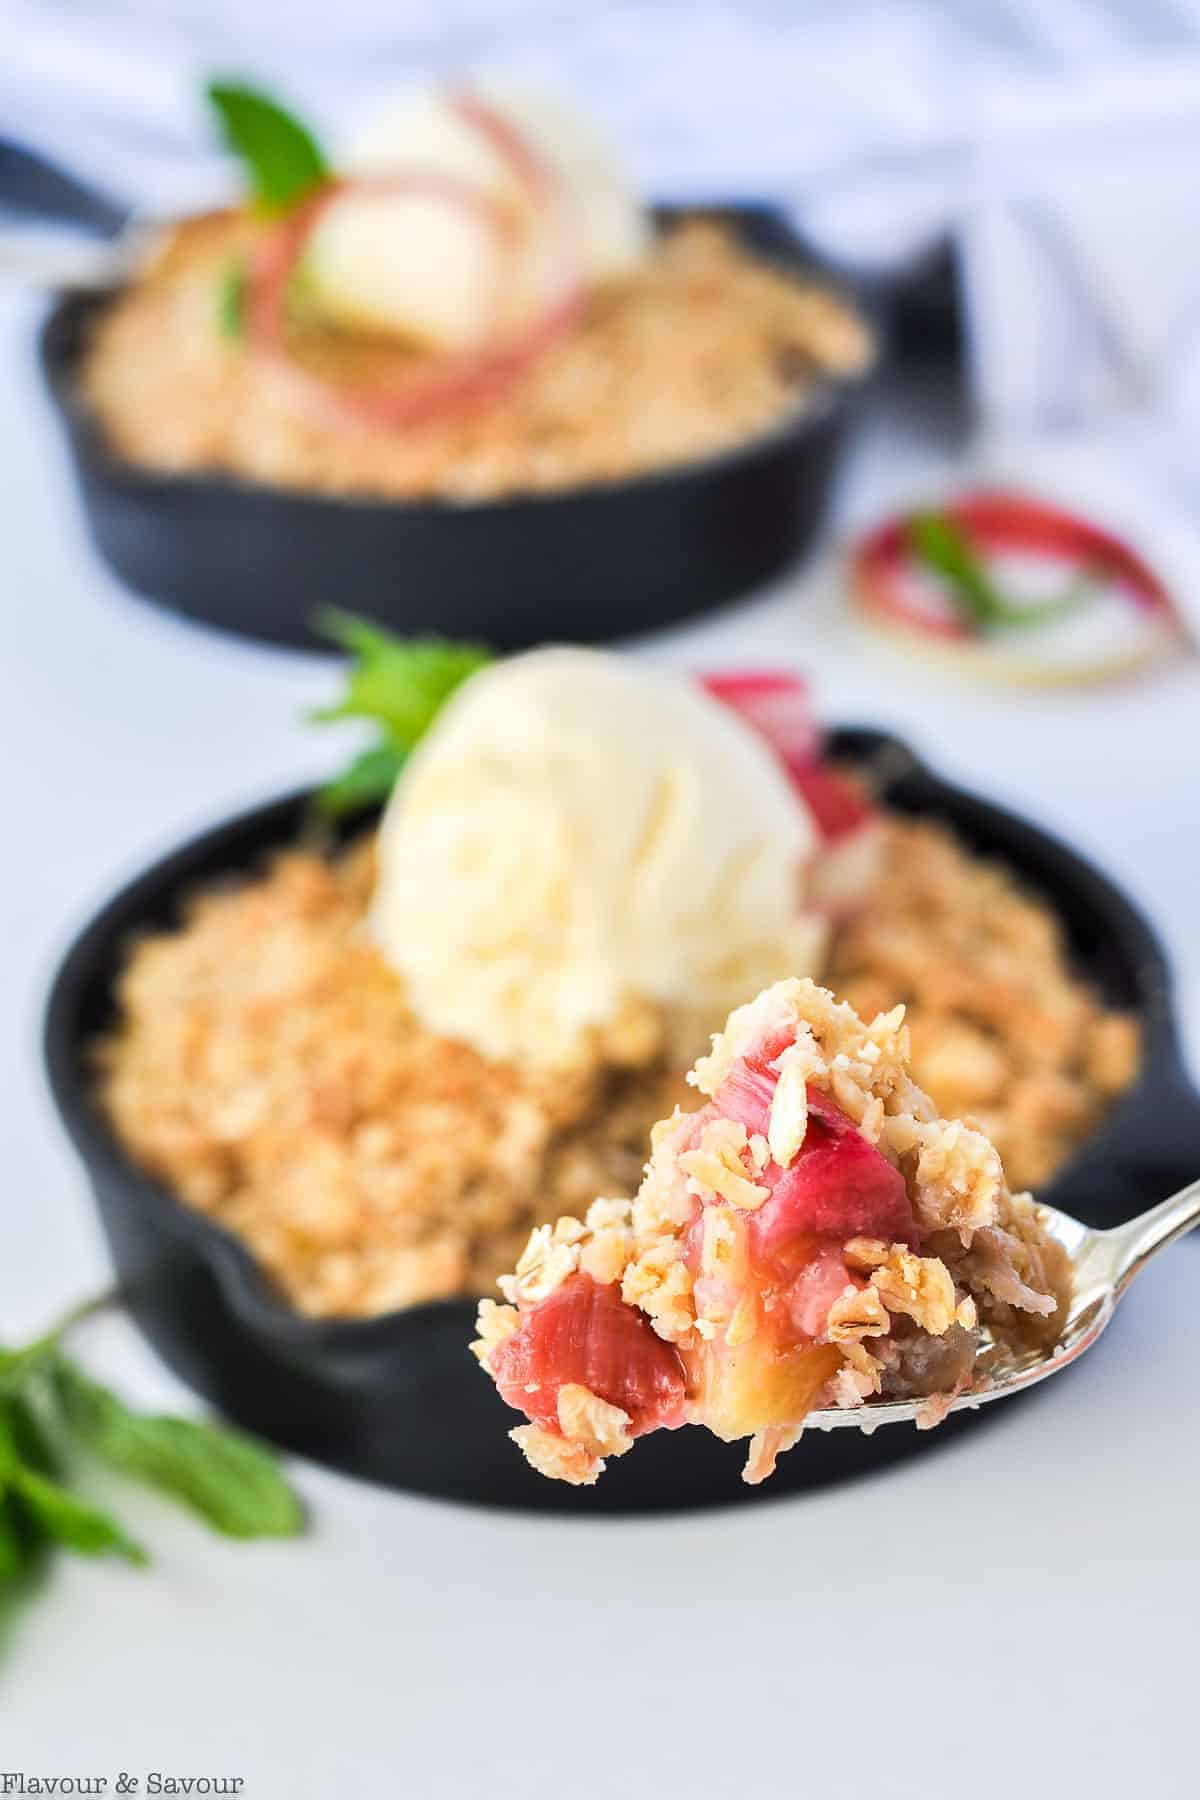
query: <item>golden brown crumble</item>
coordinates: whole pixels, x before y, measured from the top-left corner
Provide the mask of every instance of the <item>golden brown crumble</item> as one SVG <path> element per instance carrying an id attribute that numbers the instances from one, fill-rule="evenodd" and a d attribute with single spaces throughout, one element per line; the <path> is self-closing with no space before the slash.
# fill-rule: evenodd
<path id="1" fill-rule="evenodd" d="M 593 1486 L 605 1467 L 604 1460 L 596 1457 L 582 1442 L 564 1437 L 560 1431 L 554 1431 L 536 1424 L 530 1424 L 513 1429 L 509 1435 L 536 1471 L 552 1479 L 561 1480 L 571 1485 Z"/>
<path id="2" fill-rule="evenodd" d="M 309 1313 L 363 1315 L 451 1293 L 478 1293 L 513 1265 L 533 1226 L 586 1210 L 596 1193 L 631 1194 L 637 1185 L 650 1127 L 678 1099 L 696 1105 L 680 1074 L 654 1060 L 629 1068 L 627 1047 L 606 1046 L 592 1065 L 552 1079 L 499 1066 L 420 1029 L 407 1010 L 400 985 L 362 929 L 373 876 L 370 841 L 335 860 L 300 850 L 281 857 L 258 878 L 197 897 L 181 930 L 142 938 L 120 983 L 121 1024 L 102 1049 L 100 1095 L 118 1134 L 140 1163 L 242 1240 L 297 1307 Z M 883 879 L 865 914 L 835 927 L 832 980 L 863 1011 L 906 1001 L 913 1073 L 945 1117 L 965 1109 L 971 1124 L 922 1148 L 925 1175 L 954 1163 L 959 1223 L 978 1216 L 998 1178 L 993 1160 L 978 1151 L 976 1124 L 1000 1150 L 1008 1176 L 1024 1185 L 1053 1171 L 1137 1071 L 1137 1026 L 1103 1009 L 1068 969 L 1055 922 L 1005 875 L 971 857 L 937 826 L 890 820 Z M 766 1141 L 715 1147 L 695 1168 L 752 1203 L 769 1153 L 787 1158 L 802 1143 L 805 1049 L 797 1047 L 781 1080 Z M 691 1291 L 679 1267 L 659 1268 L 651 1255 L 629 1269 L 630 1289 L 669 1330 L 690 1324 Z M 602 1282 L 627 1263 L 628 1202 L 617 1201 L 580 1251 L 580 1266 Z M 874 1143 L 885 1133 L 883 1103 L 845 1059 L 829 1068 L 830 1093 Z M 893 1152 L 917 1145 L 922 1123 L 887 1119 Z M 876 1024 L 868 1055 L 894 1059 L 895 1023 Z M 1030 1047 L 1024 1033 L 1045 1016 L 1071 1025 Z M 991 1253 L 983 1238 L 973 1254 L 982 1265 Z"/>
<path id="3" fill-rule="evenodd" d="M 212 214 L 177 227 L 161 256 L 100 320 L 83 373 L 84 392 L 116 448 L 134 462 L 169 471 L 220 469 L 269 485 L 402 498 L 436 495 L 466 501 L 601 481 L 712 455 L 770 429 L 802 405 L 818 370 L 856 374 L 871 356 L 871 336 L 855 314 L 825 286 L 801 281 L 740 250 L 725 229 L 697 220 L 668 232 L 640 270 L 595 292 L 579 325 L 548 351 L 513 390 L 487 409 L 428 422 L 404 433 L 368 424 L 334 427 L 303 412 L 288 387 L 217 328 L 218 297 L 231 262 L 254 242 L 256 226 L 245 214 Z M 310 328 L 301 347 L 308 364 L 363 383 L 396 351 L 364 339 Z"/>
<path id="4" fill-rule="evenodd" d="M 636 1071 L 598 1065 L 549 1079 L 484 1062 L 474 1051 L 423 1032 L 405 1007 L 401 985 L 362 930 L 372 878 L 371 846 L 364 844 L 335 862 L 303 851 L 284 855 L 255 881 L 200 896 L 188 908 L 183 930 L 141 939 L 120 982 L 121 1027 L 101 1048 L 100 1093 L 115 1130 L 140 1163 L 193 1206 L 238 1235 L 299 1310 L 317 1314 L 368 1315 L 445 1294 L 480 1292 L 513 1262 L 537 1220 L 582 1210 L 597 1191 L 633 1190 L 651 1124 L 682 1090 L 682 1080 L 656 1064 Z"/>
<path id="5" fill-rule="evenodd" d="M 1070 969 L 1060 927 L 1047 905 L 1021 889 L 1002 866 L 974 857 L 937 823 L 889 818 L 877 892 L 867 907 L 836 930 L 825 980 L 864 1015 L 904 1002 L 915 1078 L 947 1118 L 969 1117 L 994 1143 L 1013 1187 L 1038 1189 L 1049 1179 L 1137 1074 L 1140 1036 L 1134 1019 L 1107 1011 Z"/>

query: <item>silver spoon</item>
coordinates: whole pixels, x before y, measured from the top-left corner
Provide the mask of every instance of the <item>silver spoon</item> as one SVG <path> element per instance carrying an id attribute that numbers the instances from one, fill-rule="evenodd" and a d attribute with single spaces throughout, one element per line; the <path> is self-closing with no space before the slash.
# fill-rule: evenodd
<path id="1" fill-rule="evenodd" d="M 1199 1179 L 1154 1208 L 1114 1229 L 1092 1229 L 1067 1214 L 1045 1205 L 1038 1209 L 1048 1233 L 1066 1250 L 1073 1268 L 1073 1288 L 1067 1316 L 1059 1341 L 1051 1347 L 1016 1351 L 992 1342 L 985 1335 L 976 1363 L 975 1381 L 951 1403 L 950 1411 L 976 1407 L 1020 1392 L 1065 1369 L 1095 1343 L 1112 1320 L 1118 1300 L 1152 1256 L 1200 1224 L 1200 1183 Z M 914 1420 L 924 1402 L 915 1400 L 871 1402 L 852 1409 L 825 1409 L 809 1414 L 805 1429 L 855 1426 L 869 1433 L 882 1425 Z"/>

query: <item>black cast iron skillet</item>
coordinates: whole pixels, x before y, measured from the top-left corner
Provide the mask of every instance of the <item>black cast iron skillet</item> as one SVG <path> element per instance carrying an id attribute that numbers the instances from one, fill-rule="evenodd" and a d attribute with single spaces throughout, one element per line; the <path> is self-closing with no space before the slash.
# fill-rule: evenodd
<path id="1" fill-rule="evenodd" d="M 329 648 L 310 629 L 318 609 L 332 605 L 361 611 L 402 632 L 478 638 L 506 652 L 544 641 L 600 641 L 646 631 L 728 602 L 776 576 L 807 548 L 823 518 L 836 460 L 861 382 L 824 381 L 801 408 L 775 430 L 723 454 L 621 481 L 485 502 L 401 501 L 323 495 L 248 483 L 219 473 L 163 474 L 139 468 L 116 455 L 80 398 L 78 372 L 90 333 L 115 291 L 63 294 L 50 311 L 41 334 L 41 360 L 50 395 L 65 431 L 91 536 L 101 556 L 121 580 L 145 597 L 209 625 L 287 646 Z M 113 203 L 15 147 L 0 144 L 0 199 L 105 235 L 122 219 Z M 797 236 L 781 213 L 758 205 L 723 204 L 685 209 L 724 219 L 744 245 L 785 271 L 846 286 Z M 657 208 L 660 225 L 684 216 L 679 208 Z M 860 294 L 857 302 L 879 325 L 878 308 Z"/>
<path id="2" fill-rule="evenodd" d="M 255 869 L 269 853 L 296 841 L 310 798 L 302 792 L 240 816 L 192 841 L 133 881 L 98 914 L 67 954 L 52 989 L 45 1024 L 45 1051 L 53 1096 L 92 1185 L 121 1285 L 134 1318 L 173 1370 L 230 1416 L 278 1443 L 355 1474 L 433 1495 L 533 1510 L 592 1514 L 688 1508 L 756 1497 L 739 1480 L 745 1445 L 723 1445 L 698 1428 L 651 1436 L 612 1466 L 595 1489 L 574 1490 L 532 1474 L 505 1434 L 516 1420 L 467 1352 L 475 1308 L 467 1300 L 430 1303 L 363 1322 L 302 1318 L 272 1291 L 243 1246 L 133 1166 L 92 1105 L 88 1047 L 114 1017 L 114 983 L 135 935 L 176 921 L 181 899 L 203 884 Z M 1177 1041 L 1165 955 L 1146 921 L 1102 875 L 1060 843 L 1019 818 L 940 780 L 897 741 L 873 731 L 849 728 L 832 734 L 833 752 L 869 768 L 892 808 L 946 820 L 974 850 L 1001 858 L 1052 904 L 1064 924 L 1076 964 L 1110 1004 L 1136 1012 L 1143 1026 L 1144 1058 L 1140 1078 L 1044 1196 L 1090 1223 L 1113 1224 L 1179 1188 L 1200 1169 L 1200 1100 L 1190 1088 Z M 992 1408 L 978 1416 L 957 1414 L 930 1436 L 899 1427 L 868 1438 L 852 1431 L 813 1435 L 783 1459 L 766 1493 L 787 1494 L 880 1468 L 981 1427 Z"/>

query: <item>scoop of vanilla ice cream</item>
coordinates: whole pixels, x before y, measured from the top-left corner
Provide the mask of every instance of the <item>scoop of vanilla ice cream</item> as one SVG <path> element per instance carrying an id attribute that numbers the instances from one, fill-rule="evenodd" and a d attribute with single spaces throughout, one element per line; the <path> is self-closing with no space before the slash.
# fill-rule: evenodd
<path id="1" fill-rule="evenodd" d="M 383 819 L 371 926 L 385 956 L 404 979 L 416 1013 L 432 1030 L 468 1041 L 490 1057 L 549 1066 L 572 1061 L 592 1028 L 609 1029 L 635 1001 L 666 1008 L 685 1056 L 737 1004 L 782 975 L 815 972 L 823 945 L 823 925 L 802 911 L 804 869 L 817 841 L 813 822 L 765 744 L 741 720 L 697 686 L 600 651 L 549 647 L 497 663 L 471 677 L 448 704 L 403 771 Z"/>
<path id="2" fill-rule="evenodd" d="M 498 257 L 505 255 L 476 210 L 414 191 L 411 195 L 349 194 L 333 205 L 315 229 L 306 265 L 317 301 L 326 316 L 347 327 L 403 335 L 435 349 L 469 347 L 494 323 Z M 525 235 L 523 249 L 504 273 L 510 303 L 500 323 L 517 326 L 544 301 L 558 261 L 548 221 L 537 218 L 517 171 L 494 143 L 455 110 L 449 92 L 432 90 L 401 97 L 384 108 L 349 147 L 341 162 L 347 174 L 376 175 L 405 170 L 449 177 L 502 202 Z M 645 253 L 650 234 L 647 218 L 619 161 L 589 123 L 550 97 L 482 84 L 472 90 L 529 148 L 549 174 L 581 281 L 600 281 L 632 268 Z"/>

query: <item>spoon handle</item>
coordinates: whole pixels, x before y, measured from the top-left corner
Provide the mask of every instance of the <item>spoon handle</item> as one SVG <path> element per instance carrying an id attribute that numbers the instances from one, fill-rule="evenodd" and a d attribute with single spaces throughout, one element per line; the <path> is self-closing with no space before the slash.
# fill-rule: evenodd
<path id="1" fill-rule="evenodd" d="M 1107 1234 L 1115 1251 L 1114 1286 L 1119 1296 L 1152 1256 L 1200 1224 L 1200 1180 L 1196 1180 L 1165 1201 Z"/>

